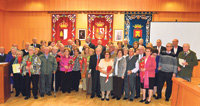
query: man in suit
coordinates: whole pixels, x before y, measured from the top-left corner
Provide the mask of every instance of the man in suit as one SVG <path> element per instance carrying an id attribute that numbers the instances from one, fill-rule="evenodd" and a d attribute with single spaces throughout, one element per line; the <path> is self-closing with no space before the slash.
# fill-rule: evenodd
<path id="1" fill-rule="evenodd" d="M 0 62 L 5 62 L 6 55 L 5 52 L 5 48 L 4 47 L 0 47 Z"/>
<path id="2" fill-rule="evenodd" d="M 182 47 L 178 45 L 178 41 L 179 43 L 178 39 L 174 39 L 172 42 L 173 46 L 172 51 L 175 55 L 177 58 L 178 56 L 178 55 L 182 50 L 183 52 L 183 48 Z"/>
<path id="3" fill-rule="evenodd" d="M 126 63 L 127 63 L 125 75 L 124 82 L 125 95 L 124 100 L 128 99 L 129 97 L 130 101 L 133 101 L 135 95 L 135 91 L 136 75 L 137 71 L 138 73 L 139 68 L 138 57 L 140 56 L 136 55 L 134 57 L 134 50 L 135 49 L 131 48 L 129 50 L 129 56 L 126 57 Z"/>
<path id="4" fill-rule="evenodd" d="M 166 49 L 163 45 L 162 47 L 162 42 L 159 38 L 156 42 L 156 46 L 152 47 L 158 50 L 158 54 L 160 54 L 164 51 L 166 51 Z"/>
<path id="5" fill-rule="evenodd" d="M 106 47 L 102 45 L 102 41 L 100 40 L 98 40 L 97 43 L 96 49 L 98 46 L 102 46 L 102 52 L 103 54 L 106 50 Z"/>
<path id="6" fill-rule="evenodd" d="M 123 48 L 125 47 L 129 49 L 133 47 L 132 45 L 128 44 L 128 39 L 124 39 L 124 45 L 122 45 L 122 49 Z"/>
<path id="7" fill-rule="evenodd" d="M 33 46 L 36 48 L 40 48 L 40 44 L 37 44 L 37 38 L 33 38 L 32 41 L 33 43 L 30 45 Z"/>
<path id="8" fill-rule="evenodd" d="M 95 93 L 99 98 L 101 97 L 100 94 L 100 73 L 97 69 L 99 68 L 97 67 L 100 61 L 101 58 L 102 60 L 103 56 L 104 55 L 101 55 L 102 48 L 101 47 L 97 47 L 95 52 L 97 53 L 95 54 L 90 57 L 89 68 L 91 71 L 88 77 L 92 77 L 92 91 L 91 98 L 94 98 L 95 97 Z"/>
<path id="9" fill-rule="evenodd" d="M 23 55 L 24 56 L 29 54 L 28 49 L 30 45 L 29 42 L 26 42 L 25 45 L 25 49 L 22 49 Z"/>
<path id="10" fill-rule="evenodd" d="M 87 44 L 90 48 L 95 49 L 95 45 L 91 43 L 91 38 L 89 37 L 87 37 L 85 41 L 86 41 Z"/>

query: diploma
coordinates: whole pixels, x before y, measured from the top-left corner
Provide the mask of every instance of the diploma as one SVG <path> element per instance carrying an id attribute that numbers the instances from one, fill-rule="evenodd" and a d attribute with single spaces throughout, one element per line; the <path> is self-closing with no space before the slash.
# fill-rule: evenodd
<path id="1" fill-rule="evenodd" d="M 12 67 L 14 75 L 16 73 L 20 73 L 20 64 L 13 64 Z"/>

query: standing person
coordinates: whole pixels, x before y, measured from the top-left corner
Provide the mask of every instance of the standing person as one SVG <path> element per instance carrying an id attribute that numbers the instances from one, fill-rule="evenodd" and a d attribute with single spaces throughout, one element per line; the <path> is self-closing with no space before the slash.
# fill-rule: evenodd
<path id="1" fill-rule="evenodd" d="M 97 67 L 99 63 L 101 58 L 102 60 L 103 56 L 102 54 L 101 56 L 102 49 L 101 47 L 97 47 L 95 51 L 96 54 L 92 55 L 90 58 L 89 69 L 91 69 L 92 84 L 92 91 L 91 98 L 94 98 L 95 97 L 95 93 L 99 98 L 101 97 L 100 94 L 100 73 L 97 68 Z"/>
<path id="2" fill-rule="evenodd" d="M 71 49 L 68 48 L 64 49 L 64 53 L 61 57 L 60 65 L 60 69 L 61 85 L 61 89 L 64 94 L 66 91 L 69 93 L 71 92 L 72 84 L 72 66 L 73 58 L 74 57 L 70 56 L 70 50 Z"/>
<path id="3" fill-rule="evenodd" d="M 5 52 L 5 48 L 4 47 L 0 47 L 0 62 L 5 62 L 6 56 Z"/>
<path id="4" fill-rule="evenodd" d="M 163 51 L 161 56 L 160 54 L 159 66 L 158 71 L 159 69 L 158 78 L 158 92 L 157 90 L 158 96 L 157 95 L 156 99 L 160 99 L 162 94 L 162 89 L 165 82 L 167 83 L 167 86 L 165 94 L 165 100 L 168 101 L 169 101 L 170 95 L 171 97 L 172 87 L 172 76 L 175 77 L 177 72 L 177 60 L 174 53 L 170 51 L 172 50 L 172 45 L 171 43 L 167 43 L 166 47 L 166 51 Z"/>
<path id="5" fill-rule="evenodd" d="M 138 49 L 139 45 L 139 42 L 136 41 L 133 43 L 133 47 L 135 50 Z"/>
<path id="6" fill-rule="evenodd" d="M 82 67 L 84 63 L 80 61 L 82 61 L 82 58 L 79 54 L 79 50 L 80 49 L 76 48 L 74 50 L 74 55 L 73 60 L 74 62 L 72 70 L 72 89 L 76 91 L 77 93 L 79 91 L 79 87 L 81 76 L 81 72 L 82 68 L 80 67 Z"/>
<path id="7" fill-rule="evenodd" d="M 122 48 L 126 47 L 127 48 L 129 49 L 133 47 L 132 45 L 128 44 L 128 39 L 124 39 L 124 45 L 123 43 Z"/>
<path id="8" fill-rule="evenodd" d="M 125 58 L 129 56 L 128 52 L 129 54 L 129 49 L 127 48 L 123 48 L 123 53 L 124 53 L 123 57 Z"/>
<path id="9" fill-rule="evenodd" d="M 141 86 L 140 88 L 141 85 L 140 80 L 140 72 L 139 70 L 136 74 L 136 86 L 135 84 L 136 88 L 136 96 L 135 97 L 136 99 L 140 97 L 140 90 Z M 139 55 L 138 60 L 139 63 L 140 59 L 144 57 L 145 56 L 144 51 L 145 53 L 145 47 L 143 46 L 141 46 L 138 48 L 139 52 L 138 57 Z"/>
<path id="10" fill-rule="evenodd" d="M 98 39 L 96 48 L 99 46 L 103 47 L 102 48 L 102 52 L 103 54 L 106 50 L 106 47 L 102 45 L 102 41 L 100 40 L 99 41 Z"/>
<path id="11" fill-rule="evenodd" d="M 177 58 L 179 54 L 181 51 L 183 51 L 183 48 L 182 47 L 178 45 L 178 41 L 179 43 L 178 39 L 174 39 L 172 42 L 173 46 L 172 52 L 174 53 Z"/>
<path id="12" fill-rule="evenodd" d="M 92 82 L 91 73 L 91 69 L 89 69 L 90 58 L 93 54 L 94 56 L 94 49 L 90 48 L 89 51 L 89 56 L 87 58 L 87 65 L 86 78 L 86 86 L 87 94 L 91 94 L 92 92 Z"/>
<path id="13" fill-rule="evenodd" d="M 83 46 L 81 46 L 81 41 L 79 39 L 75 39 L 75 42 L 74 42 L 79 50 L 79 53 L 81 53 L 83 49 Z"/>
<path id="14" fill-rule="evenodd" d="M 151 48 L 147 47 L 145 52 L 146 56 L 143 57 L 140 61 L 140 71 L 141 85 L 143 97 L 142 101 L 141 99 L 140 102 L 145 102 L 145 104 L 149 104 L 151 102 L 151 98 L 153 94 L 153 89 L 155 81 L 155 75 L 156 63 L 155 58 L 151 56 L 152 50 Z M 146 92 L 148 89 L 149 93 L 148 100 L 146 97 Z M 143 65 L 143 66 L 141 65 L 142 63 Z"/>
<path id="15" fill-rule="evenodd" d="M 109 51 L 106 51 L 105 54 L 105 59 L 101 59 L 98 66 L 98 70 L 100 71 L 100 88 L 102 97 L 101 98 L 102 102 L 105 98 L 105 91 L 106 93 L 106 100 L 109 101 L 109 95 L 113 88 L 113 76 L 112 78 L 113 73 L 112 75 L 113 69 L 113 59 L 110 58 L 110 54 Z"/>
<path id="16" fill-rule="evenodd" d="M 116 97 L 116 100 L 120 100 L 121 99 L 123 84 L 124 80 L 124 76 L 126 69 L 126 60 L 123 56 L 123 50 L 121 49 L 119 49 L 117 53 L 117 56 L 114 61 L 114 65 L 113 78 L 113 94 L 114 94 L 112 98 L 115 99 Z"/>
<path id="17" fill-rule="evenodd" d="M 197 56 L 196 58 L 196 53 L 194 51 L 190 50 L 190 45 L 188 43 L 184 43 L 186 44 L 183 44 L 183 51 L 179 53 L 178 58 L 178 70 L 177 77 L 183 78 L 184 79 L 190 82 L 191 80 L 193 70 L 194 66 L 198 65 Z"/>
<path id="18" fill-rule="evenodd" d="M 12 69 L 13 77 L 14 85 L 16 92 L 15 98 L 16 96 L 17 98 L 20 94 L 21 92 L 23 96 L 24 95 L 25 95 L 23 91 L 22 93 L 23 82 L 22 73 L 21 72 L 19 73 L 13 73 L 14 69 L 13 71 L 13 67 L 10 69 Z M 10 63 L 11 64 L 20 64 L 20 66 L 22 62 L 23 52 L 19 50 L 17 50 L 16 57 L 17 58 L 13 58 Z"/>
<path id="19" fill-rule="evenodd" d="M 158 50 L 158 54 L 160 54 L 167 49 L 163 46 L 162 47 L 162 42 L 159 38 L 156 42 L 156 46 L 152 47 L 155 48 Z"/>
<path id="20" fill-rule="evenodd" d="M 91 48 L 95 50 L 95 45 L 91 43 L 91 38 L 89 37 L 87 37 L 85 41 L 86 41 L 87 45 Z"/>
<path id="21" fill-rule="evenodd" d="M 25 43 L 25 47 L 26 48 L 22 49 L 23 53 L 23 56 L 30 54 L 28 53 L 28 49 L 30 45 L 29 42 L 27 42 Z"/>
<path id="22" fill-rule="evenodd" d="M 32 40 L 33 43 L 30 45 L 33 46 L 36 48 L 40 48 L 40 44 L 37 44 L 37 38 L 34 37 Z"/>
<path id="23" fill-rule="evenodd" d="M 134 50 L 135 49 L 131 48 L 129 50 L 129 56 L 126 57 L 126 69 L 124 81 L 125 95 L 124 100 L 127 100 L 129 97 L 130 101 L 133 101 L 135 94 L 135 88 L 136 78 L 136 74 L 139 69 L 138 59 L 138 55 L 135 55 L 134 57 Z"/>
<path id="24" fill-rule="evenodd" d="M 144 41 L 141 37 L 139 40 L 139 47 L 142 46 L 144 46 Z"/>
<path id="25" fill-rule="evenodd" d="M 11 50 L 11 52 L 6 55 L 5 63 L 6 62 L 7 62 L 11 63 L 12 62 L 10 61 L 16 57 L 16 53 L 17 49 L 16 47 L 12 47 Z M 13 93 L 13 82 L 14 84 L 13 79 L 13 75 L 12 68 L 12 64 L 9 64 L 9 71 L 8 69 L 10 77 L 11 93 Z"/>
<path id="26" fill-rule="evenodd" d="M 48 96 L 52 95 L 51 93 L 51 89 L 52 73 L 56 74 L 55 73 L 57 68 L 57 64 L 56 59 L 55 57 L 49 54 L 49 49 L 48 47 L 44 47 L 44 54 L 41 54 L 39 57 L 41 61 L 40 79 L 40 96 L 43 97 L 44 97 L 44 94 L 47 94 Z"/>
<path id="27" fill-rule="evenodd" d="M 38 99 L 38 95 L 37 97 L 38 91 L 38 84 L 39 80 L 40 68 L 41 62 L 38 56 L 34 54 L 35 50 L 36 49 L 32 46 L 31 45 L 28 49 L 29 54 L 25 56 L 24 56 L 21 67 L 22 67 L 23 72 L 22 75 L 24 77 L 25 85 L 25 93 L 26 97 L 24 98 L 25 100 L 29 99 L 31 95 L 30 91 L 31 89 L 30 84 L 32 81 L 32 91 L 34 98 L 34 99 Z M 29 62 L 32 64 L 27 63 Z"/>

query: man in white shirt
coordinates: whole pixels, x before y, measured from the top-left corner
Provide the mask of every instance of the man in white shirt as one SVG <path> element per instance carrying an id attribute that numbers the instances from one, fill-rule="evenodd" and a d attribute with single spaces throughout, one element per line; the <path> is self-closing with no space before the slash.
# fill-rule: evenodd
<path id="1" fill-rule="evenodd" d="M 156 46 L 153 47 L 158 50 L 158 54 L 162 54 L 161 53 L 166 50 L 166 48 L 162 46 L 162 42 L 159 38 L 156 42 Z"/>
<path id="2" fill-rule="evenodd" d="M 179 43 L 178 39 L 174 39 L 172 42 L 173 46 L 172 51 L 175 55 L 177 58 L 178 56 L 178 55 L 182 50 L 183 52 L 183 48 L 182 47 L 178 45 L 178 41 Z"/>

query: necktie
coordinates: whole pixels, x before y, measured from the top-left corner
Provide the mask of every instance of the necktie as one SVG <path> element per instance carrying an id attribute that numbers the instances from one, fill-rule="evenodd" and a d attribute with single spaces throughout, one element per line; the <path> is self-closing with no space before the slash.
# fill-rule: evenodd
<path id="1" fill-rule="evenodd" d="M 186 56 L 187 54 L 185 51 L 184 55 Z"/>
<path id="2" fill-rule="evenodd" d="M 98 69 L 99 60 L 100 56 L 98 56 L 96 68 L 97 71 Z"/>

